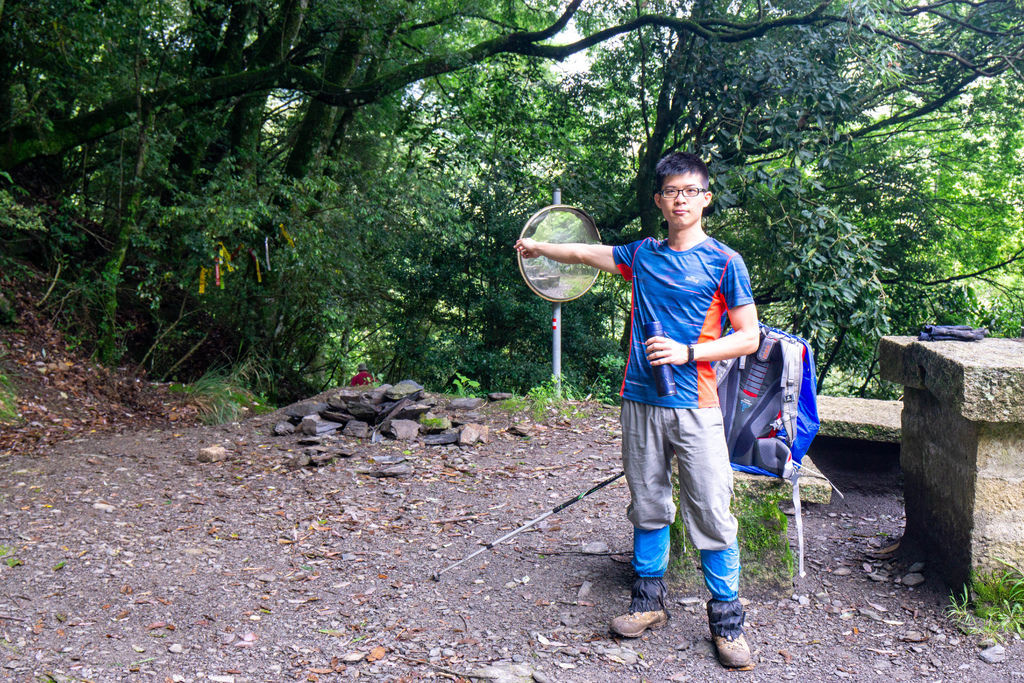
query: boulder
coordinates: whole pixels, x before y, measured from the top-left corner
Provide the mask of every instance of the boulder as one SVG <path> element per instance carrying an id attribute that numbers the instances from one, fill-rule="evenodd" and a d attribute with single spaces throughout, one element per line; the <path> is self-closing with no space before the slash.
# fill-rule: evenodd
<path id="1" fill-rule="evenodd" d="M 271 433 L 276 436 L 283 436 L 292 434 L 295 430 L 295 426 L 290 422 L 285 420 L 276 423 Z"/>
<path id="2" fill-rule="evenodd" d="M 463 426 L 459 433 L 458 445 L 467 446 L 472 445 L 478 442 L 489 443 L 489 427 L 474 423 L 468 423 Z"/>
<path id="3" fill-rule="evenodd" d="M 359 420 L 353 420 L 347 423 L 342 433 L 347 436 L 352 436 L 360 438 L 367 438 L 370 434 L 371 430 L 370 425 Z"/>
<path id="4" fill-rule="evenodd" d="M 488 400 L 494 402 L 506 400 L 513 398 L 513 394 L 508 392 L 492 392 L 487 395 Z"/>
<path id="5" fill-rule="evenodd" d="M 368 402 L 364 399 L 351 402 L 347 404 L 347 412 L 353 416 L 357 420 L 368 423 L 375 423 L 379 414 L 378 407 L 374 404 Z"/>
<path id="6" fill-rule="evenodd" d="M 228 457 L 228 452 L 223 446 L 217 445 L 201 448 L 197 456 L 197 460 L 204 463 L 225 461 Z"/>
<path id="7" fill-rule="evenodd" d="M 405 398 L 409 398 L 415 400 L 422 395 L 424 387 L 412 380 L 405 379 L 384 391 L 384 395 L 388 400 L 397 401 Z"/>
<path id="8" fill-rule="evenodd" d="M 444 445 L 453 444 L 457 442 L 459 438 L 459 434 L 454 431 L 449 431 L 436 434 L 431 434 L 423 437 L 421 442 L 425 445 Z"/>
<path id="9" fill-rule="evenodd" d="M 453 410 L 473 410 L 483 405 L 486 401 L 486 399 L 469 397 L 470 398 L 455 398 L 450 400 L 448 407 Z"/>
<path id="10" fill-rule="evenodd" d="M 336 422 L 325 420 L 317 414 L 303 416 L 300 426 L 301 433 L 311 436 L 315 436 L 334 431 L 344 426 Z"/>
<path id="11" fill-rule="evenodd" d="M 411 440 L 417 438 L 419 434 L 420 427 L 419 423 L 411 420 L 396 420 L 391 420 L 387 433 L 395 438 L 399 440 Z"/>
<path id="12" fill-rule="evenodd" d="M 405 404 L 402 408 L 398 409 L 393 415 L 394 419 L 413 420 L 418 420 L 424 414 L 430 411 L 431 405 L 423 402 Z"/>
<path id="13" fill-rule="evenodd" d="M 335 410 L 325 410 L 320 412 L 320 416 L 324 419 L 333 422 L 345 424 L 354 417 L 349 413 Z"/>
<path id="14" fill-rule="evenodd" d="M 422 427 L 423 431 L 429 434 L 436 434 L 451 429 L 452 425 L 451 421 L 448 417 L 443 415 L 439 416 L 431 413 L 426 413 L 420 417 L 419 422 Z"/>
<path id="15" fill-rule="evenodd" d="M 330 407 L 326 402 L 309 400 L 297 402 L 283 408 L 284 414 L 299 421 L 307 415 L 316 414 Z"/>

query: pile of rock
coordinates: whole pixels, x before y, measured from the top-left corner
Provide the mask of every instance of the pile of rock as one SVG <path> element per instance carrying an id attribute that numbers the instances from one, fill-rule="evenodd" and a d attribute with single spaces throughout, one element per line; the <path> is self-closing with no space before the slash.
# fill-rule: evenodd
<path id="1" fill-rule="evenodd" d="M 411 380 L 404 380 L 394 385 L 384 385 L 368 391 L 357 388 L 341 388 L 319 399 L 301 401 L 282 409 L 287 418 L 273 427 L 273 435 L 284 436 L 298 432 L 309 437 L 318 437 L 332 432 L 376 442 L 386 437 L 400 440 L 419 440 L 423 445 L 466 444 L 489 441 L 489 428 L 474 421 L 480 417 L 472 412 L 487 401 L 481 398 L 455 398 L 444 402 L 436 396 L 428 395 L 421 385 Z M 487 397 L 493 401 L 509 398 L 509 394 L 492 394 Z"/>

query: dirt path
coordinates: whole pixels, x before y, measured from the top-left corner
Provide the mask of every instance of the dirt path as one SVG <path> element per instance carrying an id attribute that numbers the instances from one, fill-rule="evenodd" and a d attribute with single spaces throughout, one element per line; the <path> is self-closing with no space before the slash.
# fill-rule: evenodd
<path id="1" fill-rule="evenodd" d="M 848 497 L 826 506 L 805 506 L 809 574 L 789 597 L 748 595 L 748 638 L 758 664 L 753 673 L 726 673 L 713 660 L 703 608 L 704 594 L 671 593 L 673 618 L 667 627 L 632 641 L 612 639 L 606 623 L 628 605 L 631 538 L 623 514 L 628 495 L 621 480 L 545 523 L 431 582 L 432 573 L 619 470 L 616 411 L 591 405 L 587 417 L 552 424 L 523 438 L 505 430 L 516 417 L 489 405 L 490 443 L 466 449 L 337 439 L 348 456 L 318 468 L 293 469 L 286 463 L 298 437 L 268 437 L 275 415 L 226 426 L 77 439 L 41 452 L 0 458 L 0 541 L 17 566 L 0 562 L 0 679 L 20 681 L 242 681 L 464 678 L 471 673 L 524 674 L 540 681 L 684 681 L 743 676 L 751 680 L 1007 680 L 1024 676 L 1020 641 L 1006 644 L 1006 662 L 991 664 L 979 659 L 978 637 L 965 637 L 943 616 L 947 595 L 933 579 L 914 589 L 893 583 L 916 558 L 873 559 L 870 555 L 899 539 L 903 524 L 898 472 L 891 466 L 868 471 L 845 468 L 849 456 L 816 459 Z M 362 473 L 403 457 L 413 468 L 412 475 L 382 479 Z M 199 464 L 197 449 L 216 444 L 229 448 L 228 462 Z M 607 546 L 594 555 L 582 551 L 595 541 Z"/>

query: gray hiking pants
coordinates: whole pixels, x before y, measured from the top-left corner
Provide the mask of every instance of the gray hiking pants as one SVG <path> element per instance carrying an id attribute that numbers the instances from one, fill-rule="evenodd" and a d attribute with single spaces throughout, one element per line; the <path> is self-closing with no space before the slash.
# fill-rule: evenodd
<path id="1" fill-rule="evenodd" d="M 733 477 L 729 461 L 720 408 L 677 409 L 648 405 L 624 399 L 621 412 L 623 465 L 631 496 L 626 515 L 635 527 L 646 530 L 658 529 L 671 524 L 675 517 L 671 473 L 673 456 L 678 462 L 681 514 L 692 541 L 699 550 L 724 550 L 736 540 L 737 522 L 730 510 Z"/>

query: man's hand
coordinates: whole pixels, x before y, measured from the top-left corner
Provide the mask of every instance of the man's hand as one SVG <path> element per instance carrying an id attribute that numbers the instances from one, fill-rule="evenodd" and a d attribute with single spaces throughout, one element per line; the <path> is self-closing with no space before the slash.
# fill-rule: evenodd
<path id="1" fill-rule="evenodd" d="M 536 258 L 542 256 L 541 250 L 538 242 L 531 238 L 522 238 L 515 243 L 514 248 L 521 254 L 523 258 Z"/>
<path id="2" fill-rule="evenodd" d="M 558 262 L 571 264 L 582 263 L 610 273 L 620 273 L 615 264 L 612 247 L 598 244 L 570 243 L 563 244 L 559 243 L 539 242 L 531 238 L 521 238 L 514 244 L 514 248 L 524 259 L 535 258 L 543 256 Z"/>
<path id="3" fill-rule="evenodd" d="M 685 365 L 688 361 L 688 352 L 686 346 L 669 338 L 661 336 L 654 336 L 646 340 L 647 358 L 652 366 L 668 364 L 679 365 Z"/>

